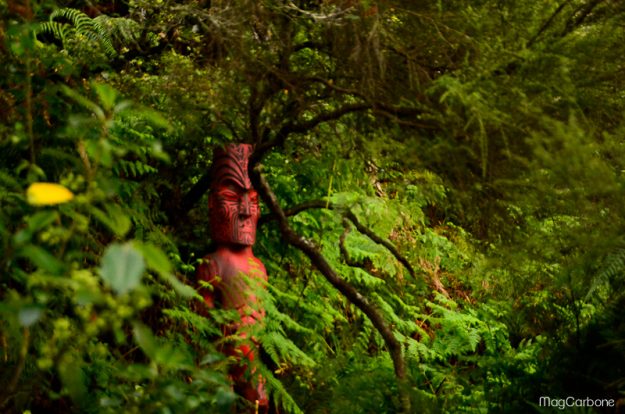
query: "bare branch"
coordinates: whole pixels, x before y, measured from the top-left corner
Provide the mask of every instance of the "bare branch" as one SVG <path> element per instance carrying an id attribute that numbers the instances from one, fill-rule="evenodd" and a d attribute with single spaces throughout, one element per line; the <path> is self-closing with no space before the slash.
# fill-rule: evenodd
<path id="1" fill-rule="evenodd" d="M 335 110 L 329 112 L 321 113 L 309 120 L 295 124 L 291 131 L 295 133 L 300 133 L 308 131 L 325 122 L 336 120 L 347 114 L 351 113 L 364 111 L 372 108 L 372 105 L 368 103 L 355 103 L 353 104 L 347 104 Z"/>
<path id="2" fill-rule="evenodd" d="M 348 220 L 344 217 L 343 222 L 344 226 L 344 230 L 339 239 L 339 249 L 344 261 L 348 266 L 352 267 L 356 267 L 362 269 L 368 273 L 371 274 L 371 273 L 364 262 L 359 262 L 353 259 L 349 253 L 345 244 L 346 238 L 350 231 L 350 225 Z"/>
<path id="3" fill-rule="evenodd" d="M 385 247 L 408 271 L 413 278 L 417 278 L 414 270 L 407 259 L 401 255 L 397 249 L 392 243 L 387 240 L 382 238 L 376 234 L 370 229 L 362 224 L 351 210 L 347 210 L 345 213 L 346 218 L 350 220 L 354 225 L 358 231 L 364 234 L 376 243 L 381 245 Z"/>
<path id="4" fill-rule="evenodd" d="M 540 28 L 534 36 L 529 40 L 527 44 L 527 48 L 531 48 L 533 45 L 542 34 L 542 33 L 546 31 L 553 22 L 559 13 L 563 10 L 565 6 L 569 4 L 573 0 L 566 0 L 561 4 L 560 4 L 547 20 L 542 24 Z"/>
<path id="5" fill-rule="evenodd" d="M 357 230 L 368 237 L 377 244 L 381 245 L 387 249 L 408 271 L 413 278 L 416 278 L 416 272 L 410 263 L 391 242 L 381 237 L 360 222 L 355 214 L 350 209 L 345 209 L 343 213 L 344 217 L 353 223 Z M 285 217 L 293 216 L 310 209 L 338 209 L 338 207 L 323 200 L 312 200 L 284 210 Z M 274 213 L 262 216 L 259 221 L 259 226 L 273 220 L 277 220 L 278 216 Z"/>
<path id="6" fill-rule="evenodd" d="M 332 13 L 316 13 L 305 10 L 300 8 L 292 2 L 288 2 L 286 8 L 296 11 L 301 14 L 310 18 L 316 23 L 323 22 L 330 22 L 336 24 L 340 23 L 344 17 L 353 10 L 353 7 L 342 9 Z"/>
<path id="7" fill-rule="evenodd" d="M 319 77 L 310 77 L 302 79 L 305 82 L 310 82 L 321 83 L 327 88 L 345 95 L 351 95 L 362 99 L 367 100 L 366 96 L 361 92 L 357 90 L 353 89 L 348 89 L 337 85 L 332 81 Z"/>
<path id="8" fill-rule="evenodd" d="M 265 102 L 251 102 L 249 104 L 250 126 L 253 142 L 261 142 L 257 146 L 249 161 L 250 168 L 254 168 L 264 157 L 268 152 L 274 148 L 282 146 L 291 133 L 304 133 L 311 130 L 322 123 L 337 120 L 347 114 L 371 110 L 375 113 L 403 125 L 424 129 L 433 128 L 434 124 L 403 120 L 402 117 L 409 118 L 415 117 L 424 113 L 421 109 L 412 107 L 375 104 L 365 102 L 346 104 L 335 110 L 320 113 L 308 120 L 298 122 L 288 121 L 276 132 L 273 139 L 269 139 L 272 131 L 268 128 L 264 128 L 261 133 L 257 117 Z M 184 197 L 181 212 L 185 215 L 208 189 L 210 181 L 209 173 L 206 173 Z"/>
<path id="9" fill-rule="evenodd" d="M 373 111 L 376 115 L 380 115 L 398 124 L 399 125 L 403 125 L 408 127 L 424 129 L 432 129 L 436 127 L 432 124 L 428 124 L 423 122 L 419 122 L 401 119 L 400 116 L 415 116 L 423 112 L 417 109 L 403 108 L 399 107 L 395 108 L 388 106 L 380 106 L 373 109 Z"/>
<path id="10" fill-rule="evenodd" d="M 191 208 L 196 204 L 209 189 L 212 175 L 210 170 L 204 174 L 183 197 L 181 202 L 180 211 L 176 212 L 186 215 Z"/>
<path id="11" fill-rule="evenodd" d="M 355 103 L 342 106 L 335 110 L 321 113 L 308 120 L 299 122 L 290 121 L 283 125 L 272 140 L 264 142 L 258 146 L 250 158 L 249 164 L 251 169 L 258 164 L 270 150 L 276 147 L 282 146 L 291 133 L 303 133 L 312 129 L 322 123 L 337 120 L 343 116 L 350 113 L 358 112 L 370 109 L 373 105 L 366 103 Z"/>
<path id="12" fill-rule="evenodd" d="M 586 19 L 593 11 L 596 7 L 606 0 L 591 0 L 586 4 L 582 6 L 573 13 L 570 17 L 563 32 L 562 31 L 561 37 L 563 37 L 570 33 L 583 24 Z"/>

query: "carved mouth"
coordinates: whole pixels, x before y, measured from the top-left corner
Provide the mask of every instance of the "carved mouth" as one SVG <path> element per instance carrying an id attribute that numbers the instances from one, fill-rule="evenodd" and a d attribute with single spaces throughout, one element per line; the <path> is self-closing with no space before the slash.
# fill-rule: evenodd
<path id="1" fill-rule="evenodd" d="M 249 231 L 253 230 L 253 224 L 250 219 L 245 221 L 240 221 L 238 226 L 239 228 L 244 230 Z"/>

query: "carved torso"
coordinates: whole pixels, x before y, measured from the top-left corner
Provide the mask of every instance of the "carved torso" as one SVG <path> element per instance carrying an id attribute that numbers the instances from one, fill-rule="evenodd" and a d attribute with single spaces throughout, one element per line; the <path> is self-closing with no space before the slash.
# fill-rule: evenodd
<path id="1" fill-rule="evenodd" d="M 205 292 L 204 298 L 209 306 L 217 306 L 226 309 L 236 309 L 239 313 L 243 325 L 252 324 L 262 319 L 265 312 L 256 308 L 257 298 L 253 293 L 257 287 L 249 284 L 256 284 L 262 286 L 267 279 L 265 267 L 260 260 L 253 255 L 251 248 L 245 248 L 238 250 L 219 248 L 217 251 L 206 256 L 204 262 L 200 267 L 198 274 L 199 279 L 209 283 L 213 286 L 213 293 Z"/>
<path id="2" fill-rule="evenodd" d="M 210 228 L 211 238 L 217 245 L 217 250 L 207 255 L 198 270 L 198 279 L 211 284 L 213 289 L 204 288 L 200 290 L 206 304 L 211 308 L 217 306 L 224 309 L 236 309 L 241 317 L 240 322 L 223 326 L 224 334 L 229 335 L 236 333 L 242 339 L 235 343 L 226 343 L 221 351 L 238 359 L 238 364 L 231 366 L 229 371 L 236 391 L 245 398 L 261 407 L 265 413 L 268 403 L 268 398 L 264 386 L 265 380 L 257 374 L 257 380 L 247 381 L 245 374 L 258 349 L 255 338 L 248 336 L 243 327 L 253 325 L 261 321 L 265 314 L 254 292 L 258 292 L 264 287 L 267 277 L 265 268 L 261 261 L 254 256 L 252 249 L 256 236 L 256 228 L 260 213 L 257 194 L 253 187 L 248 175 L 248 161 L 253 149 L 251 145 L 243 144 L 232 144 L 215 151 L 212 169 L 212 178 L 209 199 Z M 249 368 L 250 373 L 254 373 L 255 369 Z"/>

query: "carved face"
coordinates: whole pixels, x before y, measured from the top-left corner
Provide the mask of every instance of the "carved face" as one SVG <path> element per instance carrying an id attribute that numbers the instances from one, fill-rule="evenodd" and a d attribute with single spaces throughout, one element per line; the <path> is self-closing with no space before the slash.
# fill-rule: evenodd
<path id="1" fill-rule="evenodd" d="M 252 151 L 252 146 L 245 144 L 227 146 L 224 150 L 218 150 L 215 154 L 213 165 L 213 179 L 209 201 L 211 232 L 212 239 L 218 243 L 251 246 L 255 241 L 257 223 L 260 213 L 257 193 L 252 187 L 247 171 L 248 161 Z"/>

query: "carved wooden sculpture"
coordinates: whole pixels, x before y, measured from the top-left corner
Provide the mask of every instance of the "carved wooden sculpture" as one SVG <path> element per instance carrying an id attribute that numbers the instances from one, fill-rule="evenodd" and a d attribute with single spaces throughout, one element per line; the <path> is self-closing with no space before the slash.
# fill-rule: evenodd
<path id="1" fill-rule="evenodd" d="M 255 280 L 262 282 L 267 280 L 266 270 L 261 261 L 253 255 L 252 246 L 255 242 L 257 222 L 260 214 L 257 193 L 253 188 L 248 175 L 248 161 L 253 149 L 252 145 L 239 144 L 227 146 L 215 152 L 212 170 L 212 180 L 209 198 L 210 220 L 210 232 L 212 239 L 217 245 L 216 251 L 206 256 L 198 271 L 198 279 L 211 283 L 213 290 L 203 289 L 202 296 L 209 307 L 219 306 L 228 309 L 235 309 L 239 312 L 241 319 L 240 323 L 224 327 L 224 334 L 229 335 L 238 334 L 243 338 L 240 342 L 224 347 L 223 352 L 238 359 L 240 364 L 231 368 L 230 373 L 236 391 L 245 398 L 266 410 L 268 402 L 263 379 L 249 371 L 252 380 L 247 380 L 245 374 L 258 351 L 252 337 L 245 341 L 245 333 L 241 332 L 243 326 L 258 323 L 264 316 L 264 311 L 257 306 L 257 299 L 253 294 L 249 284 Z"/>

